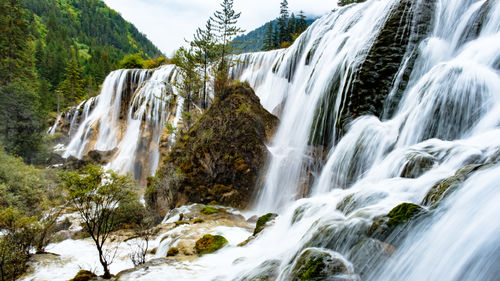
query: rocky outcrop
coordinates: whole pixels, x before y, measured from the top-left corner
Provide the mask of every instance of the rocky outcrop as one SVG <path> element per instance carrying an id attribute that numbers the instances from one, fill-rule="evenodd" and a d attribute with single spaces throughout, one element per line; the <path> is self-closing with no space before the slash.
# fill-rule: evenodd
<path id="1" fill-rule="evenodd" d="M 417 49 L 419 44 L 430 31 L 435 1 L 400 0 L 396 3 L 370 48 L 364 60 L 354 69 L 346 69 L 342 71 L 354 77 L 348 88 L 341 89 L 341 77 L 332 77 L 330 85 L 320 101 L 311 131 L 310 144 L 329 146 L 334 137 L 338 140 L 345 133 L 348 124 L 358 117 L 367 114 L 383 117 L 384 104 L 389 109 L 384 113 L 389 117 L 393 112 L 407 83 L 417 56 Z M 339 107 L 341 112 L 334 112 L 336 97 L 340 91 L 343 96 L 343 102 Z M 395 79 L 400 69 L 406 62 L 406 65 L 399 78 Z M 388 99 L 391 89 L 397 86 L 390 99 Z M 332 130 L 337 127 L 335 134 Z"/>
<path id="2" fill-rule="evenodd" d="M 441 202 L 451 194 L 466 180 L 474 173 L 479 170 L 487 168 L 492 166 L 494 164 L 472 164 L 464 167 L 458 170 L 454 175 L 439 182 L 434 185 L 429 191 L 426 195 L 422 202 L 423 205 L 428 206 L 435 208 Z"/>
<path id="3" fill-rule="evenodd" d="M 224 205 L 243 208 L 250 202 L 260 170 L 264 164 L 268 153 L 265 142 L 270 140 L 278 122 L 277 118 L 269 113 L 262 107 L 258 98 L 247 83 L 234 83 L 226 91 L 201 117 L 187 133 L 182 134 L 178 137 L 177 142 L 165 159 L 162 167 L 155 179 L 148 185 L 146 197 L 148 205 L 161 214 L 172 208 L 190 203 L 209 203 L 214 201 Z"/>

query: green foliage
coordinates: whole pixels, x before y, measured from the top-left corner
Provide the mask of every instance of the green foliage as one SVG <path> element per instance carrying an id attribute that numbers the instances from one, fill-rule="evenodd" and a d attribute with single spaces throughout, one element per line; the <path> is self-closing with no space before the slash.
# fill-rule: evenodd
<path id="1" fill-rule="evenodd" d="M 63 184 L 69 195 L 69 200 L 72 206 L 79 214 L 84 224 L 84 229 L 91 237 L 95 244 L 99 254 L 99 259 L 104 271 L 104 278 L 110 278 L 109 266 L 112 262 L 113 256 L 108 253 L 104 247 L 104 245 L 115 226 L 117 210 L 123 204 L 128 201 L 133 201 L 134 192 L 133 194 L 134 183 L 132 179 L 126 176 L 118 175 L 111 171 L 105 172 L 99 167 L 89 165 L 81 174 L 75 171 L 63 173 L 61 176 Z"/>
<path id="2" fill-rule="evenodd" d="M 59 92 L 63 95 L 64 99 L 64 106 L 66 106 L 77 103 L 77 102 L 89 97 L 85 95 L 85 85 L 83 77 L 83 71 L 77 58 L 75 53 L 69 60 L 65 70 L 65 77 L 63 81 L 59 85 Z"/>
<path id="3" fill-rule="evenodd" d="M 228 243 L 227 239 L 220 235 L 215 235 L 207 234 L 203 236 L 203 237 L 196 241 L 195 248 L 196 251 L 198 255 L 210 254 L 224 247 Z"/>
<path id="4" fill-rule="evenodd" d="M 39 214 L 49 205 L 53 202 L 58 202 L 61 198 L 61 194 L 58 190 L 55 181 L 50 178 L 50 170 L 45 170 L 41 171 L 31 166 L 25 165 L 21 158 L 17 158 L 9 155 L 0 147 L 0 207 L 12 207 L 26 214 L 31 216 Z"/>
<path id="5" fill-rule="evenodd" d="M 17 210 L 10 207 L 1 209 L 0 210 L 0 228 L 3 232 L 0 238 L 0 276 L 1 280 L 14 280 L 26 270 L 27 264 L 36 234 L 37 222 L 34 217 L 27 217 Z"/>
<path id="6" fill-rule="evenodd" d="M 114 229 L 127 228 L 136 227 L 142 223 L 146 216 L 146 210 L 143 204 L 139 200 L 138 196 L 134 192 L 128 197 L 121 202 L 116 210 L 114 225 Z"/>
<path id="7" fill-rule="evenodd" d="M 126 55 L 120 62 L 120 68 L 129 69 L 133 69 L 137 68 L 141 69 L 145 67 L 145 63 L 141 56 L 138 54 L 129 54 L 131 55 Z"/>

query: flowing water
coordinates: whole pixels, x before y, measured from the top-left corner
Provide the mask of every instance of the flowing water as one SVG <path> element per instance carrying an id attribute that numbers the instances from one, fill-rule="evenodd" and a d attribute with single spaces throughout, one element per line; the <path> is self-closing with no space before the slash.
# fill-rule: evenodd
<path id="1" fill-rule="evenodd" d="M 369 0 L 364 3 L 350 5 L 333 11 L 317 21 L 288 49 L 238 56 L 240 63 L 231 70 L 232 77 L 251 83 L 265 108 L 280 116 L 280 125 L 274 139 L 268 146 L 270 153 L 261 191 L 256 198 L 253 213 L 278 212 L 278 219 L 254 240 L 244 247 L 226 247 L 214 254 L 204 256 L 194 261 L 171 264 L 158 263 L 121 276 L 120 280 L 260 280 L 266 276 L 273 276 L 279 280 L 297 280 L 302 256 L 317 252 L 342 265 L 342 270 L 323 278 L 332 280 L 498 280 L 500 264 L 500 223 L 496 219 L 500 214 L 499 201 L 500 117 L 500 1 L 482 0 L 437 0 L 430 17 L 431 29 L 415 50 L 408 48 L 396 74 L 382 116 L 364 115 L 351 122 L 341 133 L 335 123 L 325 122 L 322 126 L 330 126 L 331 142 L 320 148 L 321 161 L 314 158 L 316 149 L 310 142 L 315 115 L 323 97 L 330 94 L 333 114 L 338 121 L 345 106 L 345 92 L 354 82 L 356 73 L 391 13 L 401 0 Z M 474 173 L 434 209 L 427 206 L 428 214 L 415 223 L 407 235 L 383 242 L 366 236 L 374 221 L 398 205 L 405 202 L 423 205 L 424 197 L 434 185 L 468 164 L 491 164 Z M 98 96 L 95 108 L 104 108 L 98 113 L 94 110 L 84 119 L 68 148 L 67 155 L 79 156 L 83 149 L 82 143 L 94 123 L 105 118 L 111 123 L 117 117 L 105 112 L 114 103 L 112 97 Z M 110 75 L 104 84 L 102 95 L 120 85 L 120 78 L 128 71 L 118 71 Z M 428 166 L 416 170 L 407 169 L 415 159 L 426 159 Z M 105 135 L 97 139 L 96 147 L 105 146 L 98 140 L 119 134 L 108 125 Z M 135 113 L 139 116 L 151 116 L 138 103 Z M 400 94 L 397 89 L 405 76 L 409 78 Z M 130 145 L 134 151 L 136 143 L 122 141 L 121 150 Z M 414 55 L 418 54 L 412 64 L 411 73 L 404 74 Z M 136 98 L 146 100 L 138 89 Z M 409 2 L 422 3 L 431 1 L 415 0 Z M 308 184 L 303 180 L 311 175 Z M 162 245 L 163 252 L 169 245 Z"/>
<path id="2" fill-rule="evenodd" d="M 63 115 L 69 124 L 68 135 L 70 140 L 63 154 L 65 158 L 72 156 L 80 159 L 90 151 L 112 152 L 111 160 L 106 167 L 123 174 L 131 172 L 138 181 L 154 174 L 158 166 L 160 155 L 160 140 L 167 122 L 172 122 L 172 126 L 177 126 L 184 101 L 170 84 L 176 79 L 177 73 L 175 68 L 171 65 L 161 67 L 155 70 L 118 70 L 111 73 L 105 80 L 100 94 L 96 97 L 83 102 Z M 60 123 L 61 117 L 59 116 L 49 133 L 53 134 Z"/>

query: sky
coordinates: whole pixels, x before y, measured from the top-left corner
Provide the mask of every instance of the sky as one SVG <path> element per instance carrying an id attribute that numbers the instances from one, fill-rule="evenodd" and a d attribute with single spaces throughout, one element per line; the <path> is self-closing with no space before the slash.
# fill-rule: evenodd
<path id="1" fill-rule="evenodd" d="M 221 0 L 103 0 L 107 5 L 121 14 L 123 18 L 132 23 L 143 33 L 165 54 L 169 57 L 178 47 L 185 45 L 185 40 L 190 40 L 198 27 L 203 27 L 208 19 L 220 6 Z M 281 0 L 234 0 L 234 11 L 242 13 L 238 25 L 248 32 L 277 17 L 279 13 Z M 321 16 L 332 10 L 336 5 L 337 0 L 288 0 L 290 12 L 297 12 L 302 10 L 308 15 Z"/>

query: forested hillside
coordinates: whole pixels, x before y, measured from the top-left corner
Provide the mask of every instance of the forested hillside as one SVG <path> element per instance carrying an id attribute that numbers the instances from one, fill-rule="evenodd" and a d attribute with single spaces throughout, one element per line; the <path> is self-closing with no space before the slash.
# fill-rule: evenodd
<path id="1" fill-rule="evenodd" d="M 239 36 L 234 39 L 235 47 L 236 47 L 235 52 L 238 53 L 256 52 L 264 50 L 264 43 L 266 36 L 271 29 L 271 33 L 275 32 L 277 25 L 278 27 L 279 17 L 273 20 L 266 23 L 260 27 L 245 34 Z M 305 18 L 306 25 L 300 28 L 302 31 L 316 20 L 316 18 Z"/>
<path id="2" fill-rule="evenodd" d="M 137 54 L 144 58 L 158 58 L 162 53 L 142 34 L 131 24 L 127 22 L 115 11 L 107 7 L 102 1 L 88 0 L 9 0 L 0 2 L 0 142 L 8 152 L 21 156 L 28 162 L 36 162 L 43 143 L 42 132 L 47 128 L 51 113 L 62 110 L 66 107 L 75 104 L 88 97 L 96 94 L 99 86 L 109 72 L 119 67 L 119 63 L 127 54 Z"/>

